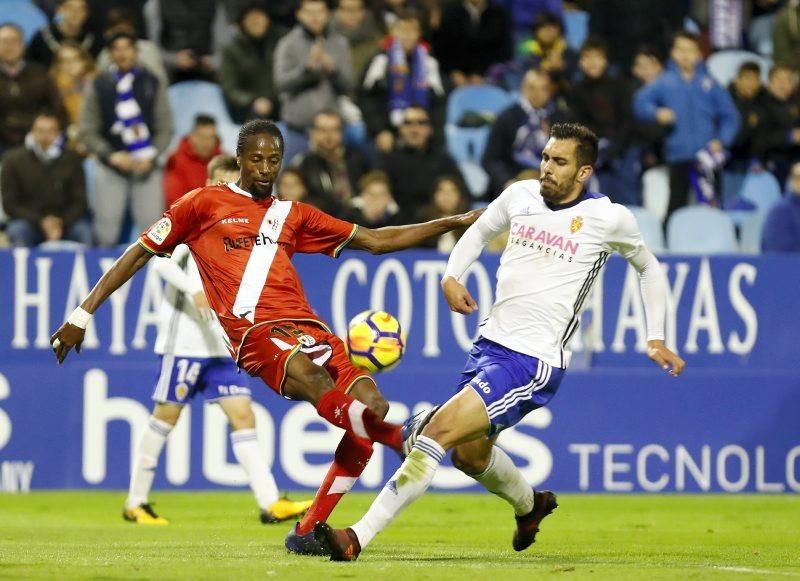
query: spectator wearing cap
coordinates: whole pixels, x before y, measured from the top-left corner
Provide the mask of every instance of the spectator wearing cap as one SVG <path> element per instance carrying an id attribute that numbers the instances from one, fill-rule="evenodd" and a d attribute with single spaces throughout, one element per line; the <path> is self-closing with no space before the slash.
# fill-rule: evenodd
<path id="1" fill-rule="evenodd" d="M 222 152 L 214 118 L 203 114 L 198 114 L 195 118 L 191 132 L 182 138 L 175 152 L 171 154 L 167 162 L 164 173 L 164 183 L 165 207 L 169 207 L 185 194 L 194 189 L 206 185 L 207 169 L 210 160 Z"/>
<path id="2" fill-rule="evenodd" d="M 42 113 L 35 118 L 32 129 L 25 139 L 24 145 L 9 150 L 3 158 L 2 180 L 3 206 L 9 220 L 6 231 L 13 246 L 34 246 L 46 241 L 70 240 L 89 245 L 92 241 L 92 229 L 88 217 L 85 179 L 81 157 L 65 147 L 58 116 L 51 113 Z"/>
<path id="3" fill-rule="evenodd" d="M 340 97 L 349 95 L 354 85 L 353 69 L 349 43 L 346 38 L 328 30 L 330 12 L 325 0 L 300 0 L 298 9 L 296 13 L 298 24 L 278 42 L 275 53 L 274 78 L 280 100 L 280 119 L 293 129 L 303 131 L 311 127 L 318 112 L 329 109 L 338 110 Z"/>
<path id="4" fill-rule="evenodd" d="M 273 77 L 273 62 L 278 41 L 286 34 L 287 30 L 271 21 L 265 8 L 258 4 L 251 4 L 242 10 L 237 22 L 239 31 L 223 49 L 221 66 L 219 72 L 219 80 L 228 109 L 234 121 L 241 124 L 248 119 L 257 118 L 278 119 L 278 94 Z"/>
<path id="5" fill-rule="evenodd" d="M 165 88 L 154 75 L 145 69 L 136 68 L 136 39 L 132 34 L 122 31 L 109 39 L 108 46 L 115 67 L 99 73 L 85 94 L 79 121 L 79 137 L 89 151 L 99 159 L 94 171 L 95 191 L 94 207 L 96 236 L 99 245 L 107 246 L 119 243 L 126 210 L 129 204 L 135 224 L 142 229 L 156 221 L 164 210 L 163 176 L 156 159 L 169 145 L 172 135 L 172 119 Z"/>
<path id="6" fill-rule="evenodd" d="M 88 29 L 87 20 L 89 8 L 86 0 L 59 0 L 53 21 L 47 26 L 38 31 L 29 44 L 27 51 L 26 58 L 39 63 L 46 67 L 50 68 L 60 47 L 66 41 L 76 44 L 95 58 L 102 48 L 102 40 L 94 33 Z"/>
<path id="7" fill-rule="evenodd" d="M 443 136 L 446 96 L 437 60 L 433 57 L 428 46 L 421 38 L 422 29 L 419 15 L 411 9 L 399 12 L 391 27 L 390 34 L 384 41 L 383 50 L 371 59 L 365 68 L 358 91 L 357 101 L 362 111 L 369 135 L 374 139 L 378 150 L 384 153 L 391 151 L 394 144 L 395 132 L 403 123 L 405 110 L 411 106 L 418 106 L 430 112 L 428 122 L 432 122 L 438 138 Z"/>
<path id="8" fill-rule="evenodd" d="M 0 155 L 9 148 L 22 145 L 26 135 L 30 129 L 34 119 L 41 110 L 54 111 L 64 123 L 66 115 L 58 92 L 49 77 L 47 71 L 41 64 L 23 60 L 24 47 L 23 34 L 20 28 L 13 24 L 1 24 L 0 29 Z"/>

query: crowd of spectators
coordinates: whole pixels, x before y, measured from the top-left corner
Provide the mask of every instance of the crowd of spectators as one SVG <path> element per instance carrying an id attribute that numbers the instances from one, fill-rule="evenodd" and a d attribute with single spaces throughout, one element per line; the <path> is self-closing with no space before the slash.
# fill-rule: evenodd
<path id="1" fill-rule="evenodd" d="M 173 116 L 168 97 L 169 85 L 192 79 L 218 83 L 232 121 L 265 118 L 279 122 L 286 133 L 307 140 L 308 147 L 286 159 L 275 195 L 308 202 L 333 214 L 373 227 L 441 217 L 495 198 L 510 181 L 537 176 L 541 152 L 553 122 L 576 121 L 591 127 L 602 140 L 593 186 L 622 204 L 642 205 L 641 176 L 647 168 L 667 166 L 670 190 L 667 216 L 689 203 L 725 206 L 723 173 L 772 172 L 788 192 L 779 217 L 769 217 L 774 228 L 797 229 L 800 159 L 800 0 L 647 0 L 207 0 L 37 0 L 51 22 L 28 37 L 13 20 L 13 0 L 0 18 L 0 185 L 6 238 L 11 244 L 28 246 L 61 239 L 107 247 L 128 240 L 130 227 L 144 229 L 183 194 L 204 184 L 207 161 L 224 151 L 215 118 L 199 113 L 189 134 L 173 136 Z M 477 192 L 447 150 L 445 126 L 448 98 L 457 88 L 496 85 L 515 97 L 496 117 L 466 117 L 458 122 L 466 127 L 490 125 L 480 164 L 490 179 L 484 192 Z M 759 58 L 744 62 L 729 87 L 720 85 L 708 72 L 705 59 L 716 50 L 747 49 L 772 59 L 767 71 Z M 580 16 L 588 23 L 578 44 L 567 25 Z M 444 252 L 454 245 L 458 232 L 430 243 Z M 757 22 L 767 25 L 770 34 L 748 34 Z M 786 240 L 765 247 L 787 249 Z"/>

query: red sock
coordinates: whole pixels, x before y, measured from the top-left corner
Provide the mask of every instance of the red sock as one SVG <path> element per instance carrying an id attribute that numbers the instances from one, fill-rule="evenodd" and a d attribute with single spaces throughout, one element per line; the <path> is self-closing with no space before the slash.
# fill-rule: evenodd
<path id="1" fill-rule="evenodd" d="M 317 522 L 325 522 L 341 498 L 348 492 L 367 465 L 373 451 L 372 443 L 368 440 L 357 437 L 350 432 L 346 432 L 339 444 L 335 453 L 334 460 L 324 480 L 316 494 L 313 504 L 298 525 L 297 533 L 302 535 L 311 532 Z"/>
<path id="2" fill-rule="evenodd" d="M 401 426 L 385 422 L 361 402 L 344 393 L 332 388 L 320 398 L 316 408 L 319 415 L 334 425 L 353 433 L 359 437 L 383 444 L 397 451 L 401 449 Z"/>

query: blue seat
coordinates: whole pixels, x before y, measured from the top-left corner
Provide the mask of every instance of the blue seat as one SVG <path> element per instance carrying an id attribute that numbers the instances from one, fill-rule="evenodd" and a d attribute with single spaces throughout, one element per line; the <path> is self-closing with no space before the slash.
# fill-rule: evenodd
<path id="1" fill-rule="evenodd" d="M 446 124 L 457 125 L 466 112 L 473 112 L 495 116 L 511 104 L 512 98 L 509 93 L 498 87 L 487 85 L 462 87 L 452 91 L 447 101 Z"/>
<path id="2" fill-rule="evenodd" d="M 193 125 L 194 119 L 197 114 L 206 114 L 211 116 L 221 125 L 226 124 L 230 125 L 234 124 L 231 119 L 225 103 L 221 89 L 217 84 L 204 81 L 187 81 L 170 85 L 168 89 L 168 96 L 173 118 L 173 126 L 176 137 L 181 137 L 190 131 Z"/>
<path id="3" fill-rule="evenodd" d="M 581 10 L 565 10 L 563 14 L 564 31 L 564 35 L 568 45 L 574 50 L 578 51 L 588 36 L 589 22 L 589 14 Z"/>
<path id="4" fill-rule="evenodd" d="M 447 150 L 457 163 L 465 163 L 469 162 L 480 163 L 486 146 L 490 129 L 488 126 L 475 128 L 464 128 L 449 124 L 445 126 L 445 135 Z"/>
<path id="5" fill-rule="evenodd" d="M 3 13 L 0 17 L 0 22 L 8 23 L 12 23 L 20 27 L 23 31 L 24 41 L 26 45 L 30 42 L 35 34 L 42 28 L 48 25 L 48 20 L 45 13 L 33 2 L 29 0 L 2 0 L 1 4 Z"/>
<path id="6" fill-rule="evenodd" d="M 463 163 L 459 164 L 459 169 L 473 198 L 482 198 L 486 192 L 489 182 L 489 176 L 481 166 L 474 162 L 467 161 Z"/>
<path id="7" fill-rule="evenodd" d="M 774 175 L 766 171 L 759 172 L 751 172 L 746 175 L 742 184 L 740 192 L 740 197 L 744 200 L 753 204 L 757 209 L 766 211 L 778 203 L 782 199 L 781 191 L 781 187 Z"/>
<path id="8" fill-rule="evenodd" d="M 667 225 L 667 240 L 669 251 L 673 253 L 684 254 L 722 254 L 738 252 L 738 245 L 736 237 L 734 222 L 724 211 L 706 206 L 688 206 L 675 211 L 671 216 Z"/>
<path id="9" fill-rule="evenodd" d="M 284 137 L 284 168 L 293 164 L 295 158 L 298 154 L 307 152 L 309 148 L 308 135 L 289 128 L 283 122 L 278 122 L 277 125 Z"/>
<path id="10" fill-rule="evenodd" d="M 666 251 L 662 222 L 655 214 L 643 207 L 637 206 L 627 206 L 636 219 L 644 241 L 648 248 L 655 253 L 662 253 Z"/>
<path id="11" fill-rule="evenodd" d="M 755 210 L 750 216 L 742 225 L 740 232 L 740 243 L 741 251 L 748 254 L 761 254 L 761 242 L 763 229 L 767 214 L 765 211 Z"/>
<path id="12" fill-rule="evenodd" d="M 747 61 L 754 61 L 758 63 L 760 67 L 762 80 L 766 83 L 768 79 L 768 73 L 773 61 L 753 52 L 741 50 L 724 50 L 713 54 L 707 59 L 706 66 L 711 76 L 724 87 L 727 87 L 737 74 L 741 64 Z"/>

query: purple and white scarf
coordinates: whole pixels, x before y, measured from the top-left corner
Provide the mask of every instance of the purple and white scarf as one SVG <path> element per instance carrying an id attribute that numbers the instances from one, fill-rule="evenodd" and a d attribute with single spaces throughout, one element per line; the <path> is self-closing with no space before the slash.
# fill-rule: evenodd
<path id="1" fill-rule="evenodd" d="M 709 9 L 710 33 L 711 44 L 716 49 L 736 49 L 741 48 L 743 20 L 742 0 L 711 0 Z"/>
<path id="2" fill-rule="evenodd" d="M 116 99 L 115 110 L 116 120 L 111 128 L 111 132 L 119 135 L 126 149 L 135 160 L 150 160 L 158 156 L 158 151 L 151 143 L 149 129 L 144 120 L 140 106 L 133 93 L 133 86 L 136 72 L 132 70 L 125 73 L 115 72 L 117 81 L 116 86 Z"/>
<path id="3" fill-rule="evenodd" d="M 540 109 L 535 109 L 524 97 L 519 99 L 521 106 L 527 115 L 526 122 L 517 131 L 512 147 L 513 158 L 518 165 L 527 168 L 538 168 L 541 161 L 541 152 L 549 139 L 550 129 L 550 119 L 555 108 L 552 101 Z"/>
<path id="4" fill-rule="evenodd" d="M 389 69 L 389 97 L 390 117 L 395 125 L 400 125 L 404 110 L 411 105 L 418 105 L 427 109 L 429 102 L 427 75 L 427 60 L 428 52 L 426 48 L 419 44 L 414 48 L 412 55 L 412 66 L 410 67 L 404 49 L 397 40 L 393 39 L 388 49 Z"/>

